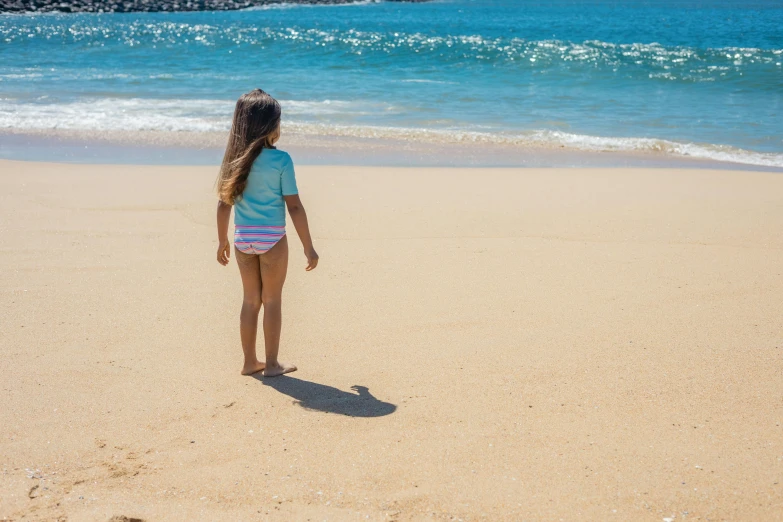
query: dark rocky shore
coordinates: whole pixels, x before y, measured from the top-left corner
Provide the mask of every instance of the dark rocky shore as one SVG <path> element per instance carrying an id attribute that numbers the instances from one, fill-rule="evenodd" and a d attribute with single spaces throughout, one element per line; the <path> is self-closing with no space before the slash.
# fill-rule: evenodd
<path id="1" fill-rule="evenodd" d="M 264 5 L 285 3 L 300 4 L 339 4 L 354 3 L 359 0 L 71 0 L 67 1 L 57 0 L 0 0 L 0 12 L 90 12 L 94 13 L 107 12 L 171 12 L 188 11 L 235 10 Z M 420 2 L 428 0 L 385 0 L 392 1 Z"/>

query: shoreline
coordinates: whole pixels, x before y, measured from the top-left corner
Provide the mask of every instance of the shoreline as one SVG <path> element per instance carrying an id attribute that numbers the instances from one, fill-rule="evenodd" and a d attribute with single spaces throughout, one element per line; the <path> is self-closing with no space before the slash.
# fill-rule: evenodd
<path id="1" fill-rule="evenodd" d="M 300 367 L 293 375 L 272 379 L 242 378 L 237 318 L 243 294 L 234 258 L 228 268 L 215 263 L 214 167 L 84 165 L 0 160 L 0 196 L 5 249 L 0 250 L 0 356 L 4 359 L 0 491 L 0 519 L 105 520 L 121 516 L 151 520 L 440 520 L 607 519 L 628 520 L 770 520 L 783 509 L 780 479 L 783 412 L 778 381 L 783 367 L 783 281 L 779 262 L 783 248 L 783 177 L 771 172 L 680 169 L 478 169 L 301 165 L 296 173 L 321 263 L 309 274 L 292 228 L 281 355 Z"/>
<path id="2" fill-rule="evenodd" d="M 291 131 L 284 129 L 280 147 L 294 154 L 298 163 L 312 165 L 358 165 L 412 167 L 521 168 L 589 168 L 593 167 L 622 168 L 626 167 L 743 170 L 767 172 L 783 172 L 783 167 L 758 165 L 650 151 L 590 150 L 553 145 L 524 146 L 516 144 L 470 142 L 424 142 L 408 139 L 302 133 L 294 123 Z M 218 165 L 222 159 L 227 134 L 223 132 L 162 131 L 95 131 L 72 129 L 0 129 L 0 159 L 32 161 L 38 160 L 72 163 L 101 163 L 139 165 Z"/>

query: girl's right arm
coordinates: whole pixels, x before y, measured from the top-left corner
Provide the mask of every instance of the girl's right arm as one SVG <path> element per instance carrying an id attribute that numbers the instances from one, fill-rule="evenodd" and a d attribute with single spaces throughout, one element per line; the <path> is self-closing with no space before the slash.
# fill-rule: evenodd
<path id="1" fill-rule="evenodd" d="M 217 254 L 217 261 L 224 266 L 228 264 L 230 256 L 230 244 L 228 238 L 228 230 L 231 211 L 232 206 L 225 203 L 219 200 L 217 207 L 217 227 L 219 243 Z"/>
<path id="2" fill-rule="evenodd" d="M 306 270 L 310 271 L 317 267 L 319 257 L 314 249 L 309 229 L 307 216 L 298 194 L 284 196 L 284 197 L 291 219 L 303 245 L 305 254 L 308 262 Z"/>

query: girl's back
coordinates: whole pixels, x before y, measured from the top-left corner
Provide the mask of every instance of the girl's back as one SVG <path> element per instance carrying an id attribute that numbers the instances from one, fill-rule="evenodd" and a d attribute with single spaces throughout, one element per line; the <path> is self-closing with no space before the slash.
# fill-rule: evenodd
<path id="1" fill-rule="evenodd" d="M 247 179 L 247 184 L 241 196 L 235 203 L 235 224 L 242 226 L 285 226 L 285 209 L 284 196 L 298 194 L 293 163 L 288 153 L 277 149 L 264 149 L 254 162 Z"/>

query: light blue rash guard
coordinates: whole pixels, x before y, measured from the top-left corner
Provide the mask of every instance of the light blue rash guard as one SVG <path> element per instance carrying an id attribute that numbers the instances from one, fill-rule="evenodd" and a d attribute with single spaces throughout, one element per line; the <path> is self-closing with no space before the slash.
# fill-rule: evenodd
<path id="1" fill-rule="evenodd" d="M 234 221 L 236 225 L 249 226 L 286 226 L 286 212 L 283 196 L 298 194 L 293 163 L 288 153 L 277 149 L 264 149 L 252 165 L 244 192 L 235 202 L 234 208 L 235 212 Z"/>

